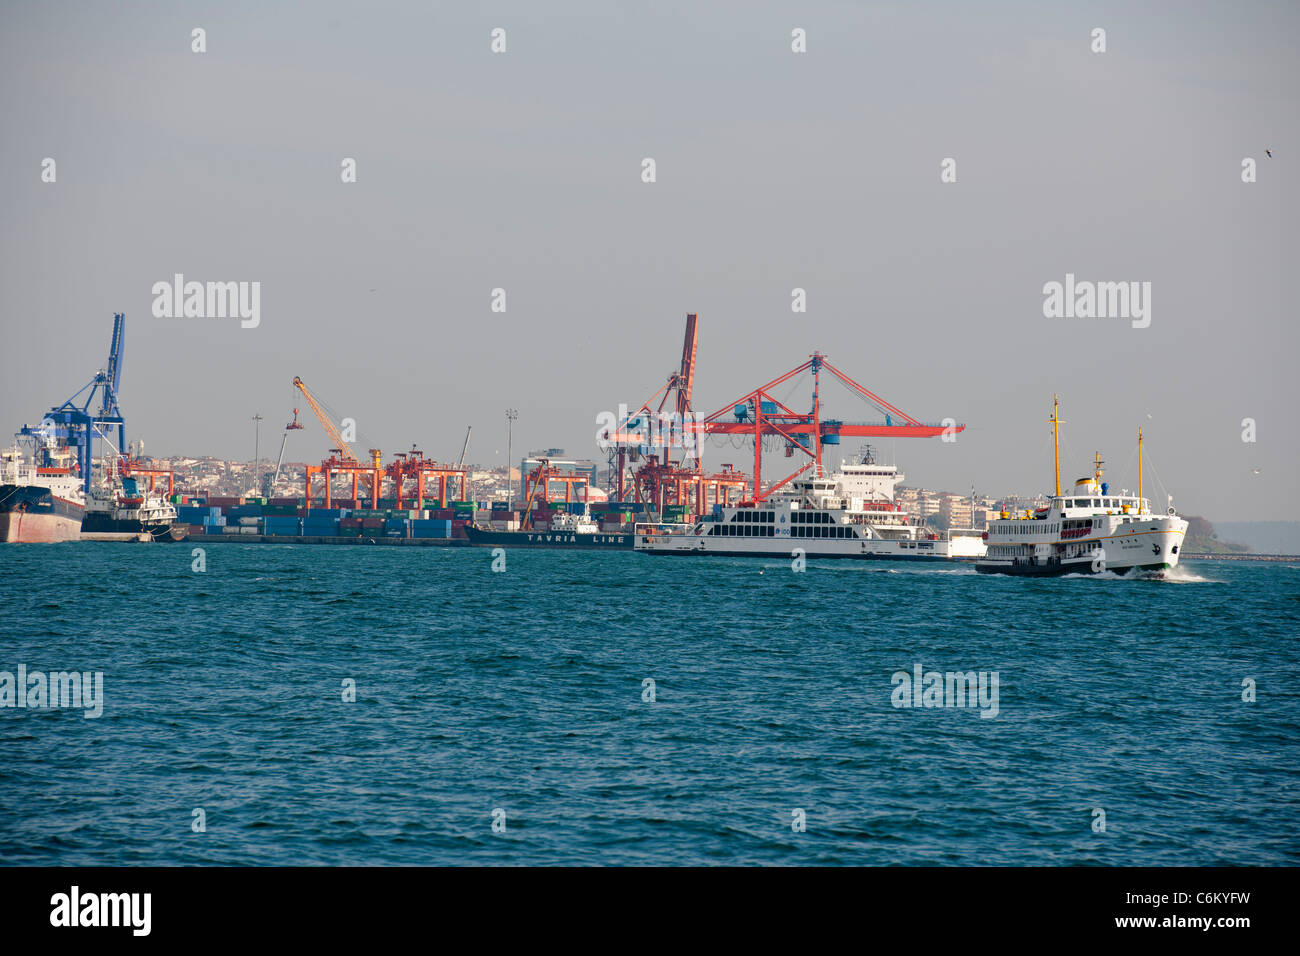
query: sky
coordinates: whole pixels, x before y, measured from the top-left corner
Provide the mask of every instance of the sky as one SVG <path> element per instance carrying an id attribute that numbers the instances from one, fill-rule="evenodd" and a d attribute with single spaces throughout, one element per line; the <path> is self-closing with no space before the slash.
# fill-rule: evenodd
<path id="1" fill-rule="evenodd" d="M 1051 396 L 1062 397 L 1064 482 L 1085 473 L 1100 450 L 1113 486 L 1136 487 L 1135 430 L 1147 434 L 1148 494 L 1215 521 L 1297 520 L 1297 335 L 1292 291 L 1300 143 L 1294 125 L 1300 7 L 1290 3 L 483 3 L 5 3 L 0 6 L 0 294 L 4 295 L 0 431 L 37 421 L 105 365 L 114 312 L 128 315 L 121 398 L 130 436 L 152 453 L 252 458 L 257 413 L 264 457 L 298 406 L 308 426 L 289 437 L 288 460 L 319 459 L 330 443 L 290 384 L 296 375 L 358 427 L 357 448 L 409 449 L 454 462 L 472 424 L 469 462 L 504 465 L 507 408 L 517 408 L 513 452 L 553 446 L 592 458 L 597 415 L 650 397 L 679 362 L 685 313 L 700 314 L 695 406 L 707 414 L 802 362 L 815 350 L 917 420 L 966 422 L 957 440 L 877 439 L 878 454 L 923 487 L 997 494 L 1052 490 Z M 179 272 L 191 281 L 260 282 L 260 325 L 244 329 L 237 318 L 155 318 L 153 286 Z M 1151 319 L 1045 317 L 1044 284 L 1078 280 L 1151 283 Z M 839 389 L 825 387 L 826 417 L 877 422 L 881 415 Z M 706 467 L 753 458 L 730 445 L 705 448 Z M 807 312 L 792 313 L 792 289 L 805 289 Z M 765 477 L 784 473 L 780 454 L 765 459 Z M 806 30 L 806 53 L 791 51 L 793 29 Z M 940 182 L 944 159 L 955 159 L 956 182 Z M 1244 158 L 1256 160 L 1256 182 L 1242 183 Z M 356 182 L 342 182 L 343 159 L 356 160 Z M 505 30 L 506 52 L 491 51 L 493 29 Z M 194 28 L 205 30 L 206 53 L 192 52 Z M 644 158 L 655 159 L 656 182 L 642 182 Z M 1093 29 L 1105 29 L 1106 52 L 1093 52 Z M 493 289 L 505 289 L 505 312 L 492 312 Z M 41 181 L 44 159 L 55 159 L 55 182 Z"/>

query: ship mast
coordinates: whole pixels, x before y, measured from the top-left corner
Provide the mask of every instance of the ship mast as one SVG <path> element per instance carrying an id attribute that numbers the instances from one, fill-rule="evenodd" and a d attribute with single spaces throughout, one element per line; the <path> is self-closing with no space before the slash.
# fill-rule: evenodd
<path id="1" fill-rule="evenodd" d="M 1055 483 L 1055 497 L 1061 496 L 1060 483 L 1059 456 L 1059 425 L 1063 423 L 1059 418 L 1058 410 L 1059 406 L 1058 396 L 1054 393 L 1054 398 L 1053 417 L 1048 422 L 1053 425 L 1054 437 Z"/>
<path id="2" fill-rule="evenodd" d="M 1138 438 L 1138 454 L 1139 476 L 1139 509 L 1142 509 L 1142 501 L 1144 497 L 1143 452 L 1143 439 L 1141 426 L 1139 427 Z"/>

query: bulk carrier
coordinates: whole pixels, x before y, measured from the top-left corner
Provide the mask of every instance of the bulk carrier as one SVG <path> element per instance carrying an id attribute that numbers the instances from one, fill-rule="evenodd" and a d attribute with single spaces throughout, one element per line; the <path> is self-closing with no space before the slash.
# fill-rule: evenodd
<path id="1" fill-rule="evenodd" d="M 0 453 L 0 542 L 15 543 L 49 543 L 78 540 L 82 529 L 84 505 L 81 482 L 66 462 L 41 466 L 16 443 Z"/>

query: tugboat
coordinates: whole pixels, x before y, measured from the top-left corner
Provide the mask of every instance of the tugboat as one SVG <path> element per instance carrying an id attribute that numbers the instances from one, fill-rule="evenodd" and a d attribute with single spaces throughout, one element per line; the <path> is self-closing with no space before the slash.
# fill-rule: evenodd
<path id="1" fill-rule="evenodd" d="M 1101 455 L 1095 456 L 1093 476 L 1076 480 L 1073 490 L 1062 496 L 1060 484 L 1059 447 L 1059 403 L 1054 395 L 1053 424 L 1056 465 L 1056 491 L 1046 507 L 1013 516 L 1005 512 L 988 526 L 986 558 L 976 563 L 977 572 L 1032 576 L 1139 572 L 1159 578 L 1177 565 L 1188 523 L 1170 505 L 1165 514 L 1155 514 L 1144 495 L 1142 430 L 1138 431 L 1138 493 L 1113 495 L 1103 478 Z"/>
<path id="2" fill-rule="evenodd" d="M 0 453 L 0 542 L 17 543 L 48 543 L 79 540 L 84 512 L 84 499 L 79 478 L 73 474 L 67 462 L 42 465 L 27 456 L 17 443 Z"/>
<path id="3" fill-rule="evenodd" d="M 734 506 L 717 505 L 713 514 L 694 524 L 681 525 L 646 523 L 636 525 L 636 551 L 652 554 L 699 555 L 790 558 L 797 548 L 808 558 L 845 558 L 931 562 L 970 561 L 983 555 L 985 547 L 978 533 L 968 528 L 944 532 L 930 529 L 895 502 L 895 486 L 905 478 L 895 466 L 879 464 L 868 447 L 857 464 L 842 463 L 839 472 L 802 479 L 758 502 L 743 502 Z"/>
<path id="4" fill-rule="evenodd" d="M 110 535 L 114 537 L 127 536 L 143 541 L 183 541 L 188 535 L 188 526 L 179 522 L 176 508 L 158 491 L 141 489 L 136 478 L 127 476 L 96 489 L 87 501 L 82 530 L 84 535 Z"/>

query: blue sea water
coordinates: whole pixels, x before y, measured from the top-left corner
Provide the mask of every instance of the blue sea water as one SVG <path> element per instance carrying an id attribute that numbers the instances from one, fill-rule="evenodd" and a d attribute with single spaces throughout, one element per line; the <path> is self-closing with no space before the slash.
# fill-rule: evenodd
<path id="1" fill-rule="evenodd" d="M 208 544 L 205 572 L 192 571 L 193 545 L 86 544 L 0 547 L 0 669 L 103 671 L 103 716 L 91 720 L 74 710 L 0 708 L 0 864 L 1273 864 L 1300 863 L 1300 564 L 1190 562 L 1171 582 L 1079 578 L 1032 580 L 979 576 L 968 568 L 814 561 L 803 574 L 778 561 L 512 550 L 496 574 L 488 550 Z M 922 670 L 998 672 L 998 715 L 984 718 L 979 708 L 894 707 L 895 673 Z M 1245 678 L 1257 682 L 1255 702 L 1242 701 Z M 344 681 L 355 680 L 356 702 L 344 702 Z M 504 811 L 505 832 L 493 832 L 495 810 Z M 207 830 L 191 826 L 201 807 Z"/>

